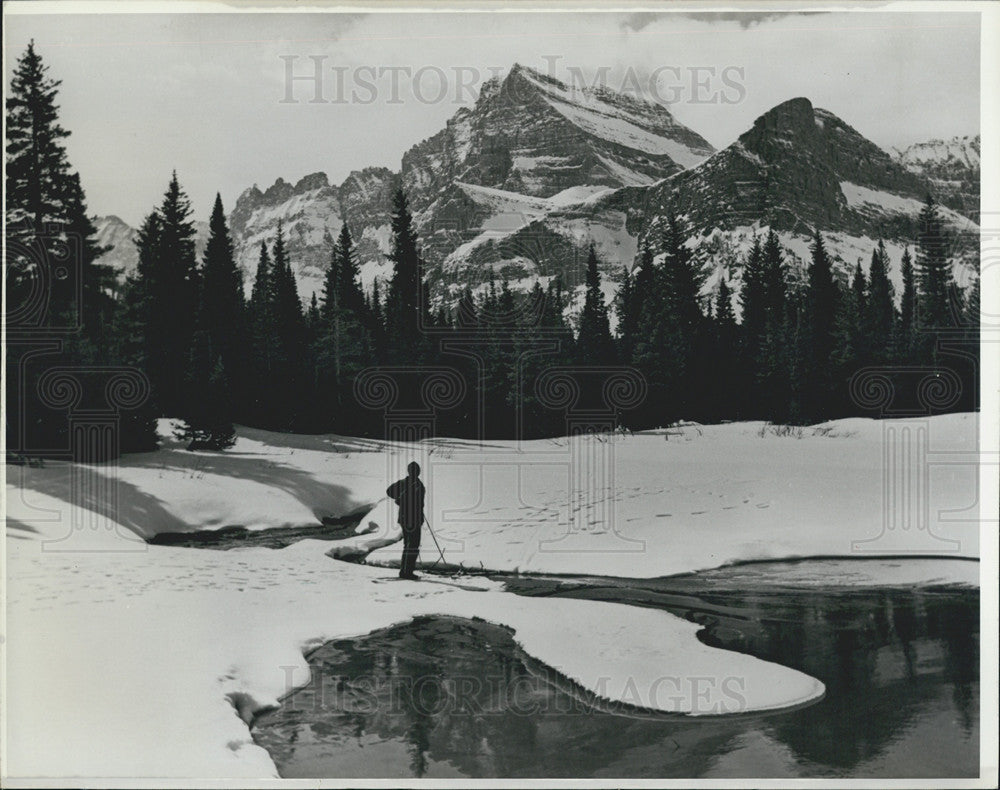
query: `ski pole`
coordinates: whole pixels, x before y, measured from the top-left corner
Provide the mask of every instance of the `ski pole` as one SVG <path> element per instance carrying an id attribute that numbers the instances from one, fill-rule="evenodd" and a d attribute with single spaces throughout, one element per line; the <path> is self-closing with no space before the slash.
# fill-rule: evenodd
<path id="1" fill-rule="evenodd" d="M 448 562 L 444 558 L 443 552 L 438 542 L 429 522 L 426 518 L 426 515 L 424 515 L 424 521 L 427 525 L 430 533 L 437 549 L 439 553 L 439 560 L 435 560 L 432 566 L 432 568 L 437 565 L 438 561 Z"/>

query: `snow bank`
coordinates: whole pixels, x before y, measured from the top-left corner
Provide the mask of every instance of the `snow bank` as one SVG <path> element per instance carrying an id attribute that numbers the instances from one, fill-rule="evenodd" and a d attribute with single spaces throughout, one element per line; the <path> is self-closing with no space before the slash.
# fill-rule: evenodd
<path id="1" fill-rule="evenodd" d="M 186 451 L 181 443 L 172 438 L 172 421 L 160 420 L 161 450 L 124 456 L 111 468 L 91 467 L 92 473 L 111 480 L 119 503 L 115 519 L 129 531 L 146 538 L 162 532 L 180 532 L 238 526 L 253 530 L 320 524 L 323 517 L 339 517 L 360 511 L 384 495 L 387 458 L 383 442 L 330 435 L 311 436 L 282 434 L 240 427 L 235 447 L 222 453 Z M 40 507 L 36 501 L 41 496 L 71 502 L 72 469 L 68 463 L 47 462 L 44 469 L 8 467 L 8 478 L 19 489 L 16 498 L 29 510 Z M 78 505 L 99 512 L 107 504 L 87 495 Z M 104 487 L 92 489 L 103 496 Z"/>

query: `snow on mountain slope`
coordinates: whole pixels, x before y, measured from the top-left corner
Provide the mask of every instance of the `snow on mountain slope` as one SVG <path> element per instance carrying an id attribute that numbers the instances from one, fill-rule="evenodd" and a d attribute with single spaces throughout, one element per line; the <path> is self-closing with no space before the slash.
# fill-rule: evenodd
<path id="1" fill-rule="evenodd" d="M 651 154 L 666 155 L 682 168 L 692 167 L 704 160 L 713 150 L 706 142 L 688 143 L 664 135 L 670 130 L 671 115 L 662 113 L 659 105 L 634 100 L 626 105 L 626 97 L 606 89 L 569 88 L 564 84 L 549 77 L 545 78 L 529 69 L 522 69 L 524 78 L 544 93 L 548 104 L 572 123 L 595 137 L 617 145 Z"/>
<path id="2" fill-rule="evenodd" d="M 947 205 L 978 221 L 979 214 L 980 176 L 980 136 L 976 135 L 918 143 L 901 150 L 895 149 L 896 159 L 907 169 L 928 179 L 934 189 L 936 197 Z"/>
<path id="3" fill-rule="evenodd" d="M 902 149 L 894 149 L 900 162 L 909 169 L 921 172 L 947 167 L 956 169 L 975 170 L 980 168 L 980 135 L 955 137 L 948 140 L 936 139 L 912 145 Z"/>

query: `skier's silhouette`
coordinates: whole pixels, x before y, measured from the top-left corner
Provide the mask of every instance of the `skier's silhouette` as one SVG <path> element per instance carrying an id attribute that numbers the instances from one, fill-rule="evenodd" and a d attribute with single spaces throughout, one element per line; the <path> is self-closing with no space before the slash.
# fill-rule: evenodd
<path id="1" fill-rule="evenodd" d="M 388 488 L 386 493 L 399 507 L 398 522 L 402 529 L 404 546 L 399 577 L 406 579 L 417 579 L 414 570 L 419 549 L 424 506 L 425 488 L 419 478 L 420 468 L 416 462 L 412 462 L 407 466 L 408 476 L 394 483 Z"/>

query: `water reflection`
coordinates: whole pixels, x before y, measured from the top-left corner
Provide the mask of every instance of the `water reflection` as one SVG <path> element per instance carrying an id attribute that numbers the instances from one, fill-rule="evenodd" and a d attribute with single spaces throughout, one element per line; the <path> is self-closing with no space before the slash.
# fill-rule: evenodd
<path id="1" fill-rule="evenodd" d="M 310 657 L 315 680 L 257 723 L 254 738 L 269 750 L 283 777 L 485 777 L 972 776 L 978 773 L 978 591 L 961 588 L 878 590 L 685 590 L 670 581 L 595 586 L 533 580 L 516 583 L 520 593 L 569 595 L 655 606 L 706 624 L 704 642 L 793 666 L 824 681 L 827 697 L 808 708 L 770 716 L 708 719 L 643 719 L 598 712 L 536 675 L 504 630 L 484 623 L 446 618 L 421 619 L 358 639 L 328 643 Z"/>

